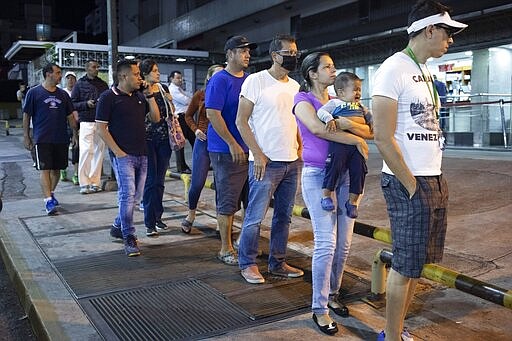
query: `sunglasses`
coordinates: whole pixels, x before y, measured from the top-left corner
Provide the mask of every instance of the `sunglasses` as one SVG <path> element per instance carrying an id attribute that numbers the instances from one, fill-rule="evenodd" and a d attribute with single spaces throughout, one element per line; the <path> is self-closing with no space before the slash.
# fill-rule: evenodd
<path id="1" fill-rule="evenodd" d="M 440 28 L 444 30 L 449 38 L 453 38 L 453 37 L 457 32 L 457 30 L 455 30 L 451 27 L 443 25 L 433 25 L 437 28 Z"/>

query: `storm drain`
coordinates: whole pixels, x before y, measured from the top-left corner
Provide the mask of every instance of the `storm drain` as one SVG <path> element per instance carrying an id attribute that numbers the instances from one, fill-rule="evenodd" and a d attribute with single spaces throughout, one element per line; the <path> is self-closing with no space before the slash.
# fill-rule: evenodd
<path id="1" fill-rule="evenodd" d="M 192 280 L 136 289 L 79 300 L 90 315 L 100 317 L 100 321 L 94 319 L 96 326 L 106 339 L 110 339 L 114 335 L 121 340 L 183 340 L 197 339 L 221 334 L 224 332 L 242 327 L 251 323 L 250 315 L 238 306 L 229 301 L 219 292 L 205 283 L 198 280 Z"/>

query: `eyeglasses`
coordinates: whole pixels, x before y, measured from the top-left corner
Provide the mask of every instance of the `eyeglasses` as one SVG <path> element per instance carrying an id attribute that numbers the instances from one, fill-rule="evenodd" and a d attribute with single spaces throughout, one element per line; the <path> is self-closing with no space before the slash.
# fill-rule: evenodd
<path id="1" fill-rule="evenodd" d="M 274 51 L 282 56 L 294 56 L 298 58 L 300 58 L 301 54 L 301 52 L 297 51 L 283 50 Z"/>
<path id="2" fill-rule="evenodd" d="M 453 38 L 454 34 L 455 36 L 456 31 L 453 30 L 453 28 L 447 26 L 441 25 L 433 25 L 437 28 L 440 28 L 444 30 L 449 38 Z"/>

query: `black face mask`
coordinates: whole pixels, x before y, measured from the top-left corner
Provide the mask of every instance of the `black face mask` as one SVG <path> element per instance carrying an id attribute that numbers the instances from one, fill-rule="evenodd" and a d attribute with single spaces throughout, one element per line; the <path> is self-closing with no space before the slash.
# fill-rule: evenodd
<path id="1" fill-rule="evenodd" d="M 289 71 L 293 71 L 296 69 L 298 61 L 296 56 L 282 56 L 283 60 L 283 61 L 281 64 L 281 66 L 285 69 Z"/>

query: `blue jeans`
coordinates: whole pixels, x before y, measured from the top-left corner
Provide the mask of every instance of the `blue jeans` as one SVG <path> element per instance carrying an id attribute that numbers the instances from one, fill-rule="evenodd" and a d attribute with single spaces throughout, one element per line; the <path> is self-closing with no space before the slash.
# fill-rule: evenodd
<path id="1" fill-rule="evenodd" d="M 163 209 L 162 201 L 165 187 L 165 177 L 166 171 L 169 165 L 169 160 L 172 153 L 168 140 L 146 140 L 148 155 L 147 160 L 147 175 L 144 187 L 143 197 L 144 215 L 144 222 L 146 227 L 150 228 L 154 228 L 157 221 L 161 220 Z"/>
<path id="2" fill-rule="evenodd" d="M 322 185 L 325 173 L 325 169 L 309 166 L 305 166 L 302 171 L 302 194 L 310 215 L 314 234 L 314 248 L 312 262 L 312 311 L 316 314 L 328 314 L 328 295 L 337 293 L 340 288 L 344 269 L 352 240 L 354 220 L 346 215 L 344 204 L 348 200 L 349 192 L 349 176 L 347 171 L 339 180 L 336 190 L 337 209 L 333 211 L 323 210 L 321 206 L 322 190 Z"/>
<path id="3" fill-rule="evenodd" d="M 133 214 L 135 203 L 135 196 L 138 189 L 143 188 L 147 172 L 147 156 L 140 156 L 128 155 L 121 158 L 114 157 L 112 165 L 114 167 L 118 186 L 118 197 L 119 211 L 117 216 L 115 219 L 115 224 L 120 223 L 124 239 L 129 235 L 135 235 L 135 228 L 133 222 Z"/>
<path id="4" fill-rule="evenodd" d="M 256 181 L 254 175 L 254 162 L 249 162 L 249 200 L 242 228 L 239 249 L 239 268 L 243 269 L 256 264 L 256 259 L 258 252 L 258 244 L 260 233 L 260 225 L 268 209 L 271 198 L 274 197 L 274 210 L 271 228 L 270 248 L 268 266 L 272 270 L 279 269 L 285 260 L 289 231 L 301 164 L 300 159 L 292 162 L 276 162 L 272 161 L 267 164 L 263 180 Z"/>
<path id="5" fill-rule="evenodd" d="M 190 210 L 195 210 L 197 206 L 201 192 L 204 186 L 208 173 L 210 165 L 210 158 L 209 154 L 207 150 L 207 141 L 201 141 L 200 139 L 196 139 L 193 149 L 192 158 L 192 167 L 191 184 L 188 195 L 188 206 Z"/>

